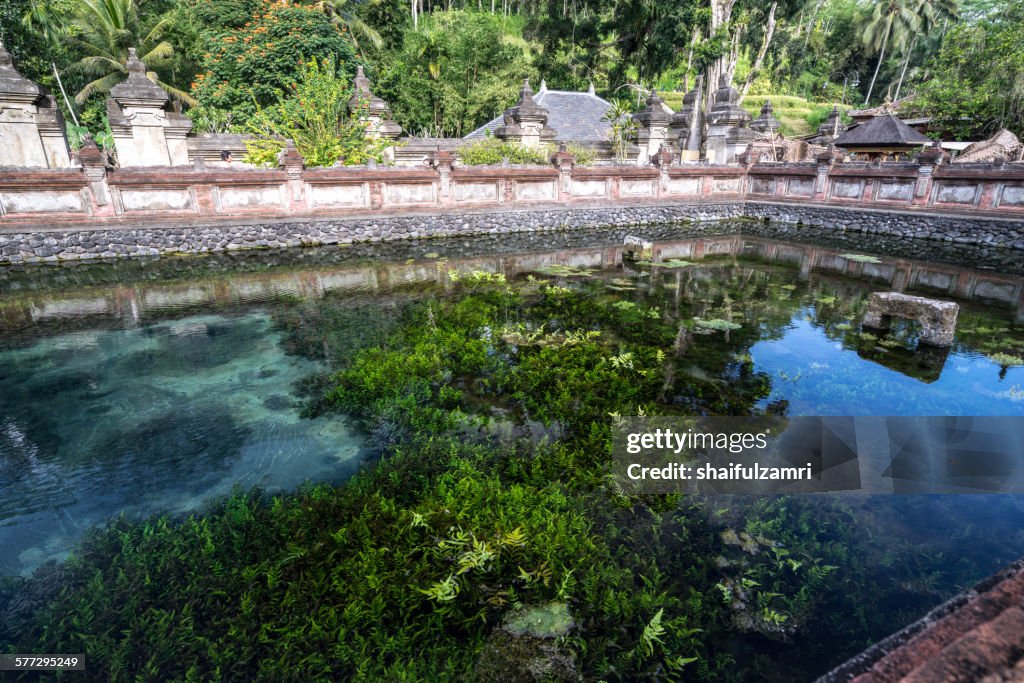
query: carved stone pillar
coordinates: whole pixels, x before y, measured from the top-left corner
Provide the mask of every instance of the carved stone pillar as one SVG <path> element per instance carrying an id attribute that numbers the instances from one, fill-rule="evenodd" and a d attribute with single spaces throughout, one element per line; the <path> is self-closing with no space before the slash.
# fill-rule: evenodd
<path id="1" fill-rule="evenodd" d="M 71 159 L 65 135 L 64 122 L 55 101 L 44 88 L 28 80 L 15 70 L 11 56 L 0 42 L 0 166 L 10 166 L 48 168 L 71 167 Z"/>
<path id="2" fill-rule="evenodd" d="M 442 204 L 447 204 L 452 201 L 451 180 L 451 174 L 455 158 L 453 154 L 446 150 L 438 150 L 433 156 L 433 166 L 438 170 L 439 176 L 439 194 Z"/>
<path id="3" fill-rule="evenodd" d="M 574 163 L 574 156 L 567 149 L 566 145 L 563 143 L 553 158 L 553 162 L 560 174 L 559 190 L 558 191 L 560 201 L 566 201 L 572 198 L 572 170 Z"/>
<path id="4" fill-rule="evenodd" d="M 548 116 L 548 110 L 534 102 L 533 93 L 528 80 L 524 80 L 518 103 L 504 112 L 503 119 L 503 125 L 495 130 L 495 137 L 512 142 L 517 142 L 526 147 L 539 147 L 543 144 L 554 140 L 556 132 L 547 126 Z"/>
<path id="5" fill-rule="evenodd" d="M 287 176 L 289 201 L 292 208 L 300 210 L 307 208 L 305 185 L 303 177 L 304 165 L 304 159 L 295 146 L 290 140 L 286 147 L 281 153 L 280 164 L 285 170 Z"/>
<path id="6" fill-rule="evenodd" d="M 637 136 L 639 151 L 637 162 L 639 165 L 650 163 L 653 158 L 662 149 L 662 145 L 667 141 L 669 126 L 672 121 L 671 115 L 664 109 L 662 100 L 657 94 L 653 88 L 647 100 L 645 109 L 633 115 L 633 119 L 639 126 Z"/>
<path id="7" fill-rule="evenodd" d="M 113 216 L 116 212 L 116 208 L 111 201 L 106 170 L 107 156 L 105 152 L 99 149 L 95 142 L 91 139 L 86 139 L 78 152 L 78 159 L 89 182 L 88 191 L 91 201 L 91 212 L 93 216 Z"/>
<path id="8" fill-rule="evenodd" d="M 190 165 L 186 138 L 192 127 L 192 119 L 170 108 L 170 99 L 166 92 L 148 77 L 145 64 L 139 59 L 134 48 L 130 48 L 127 66 L 129 74 L 126 80 L 112 88 L 107 103 L 108 118 L 113 133 L 120 167 Z"/>
<path id="9" fill-rule="evenodd" d="M 368 124 L 365 133 L 368 139 L 384 138 L 390 141 L 396 140 L 402 133 L 402 127 L 391 119 L 391 114 L 388 104 L 372 93 L 370 80 L 365 76 L 363 68 L 360 64 L 353 82 L 354 92 L 348 103 L 350 111 L 360 111 L 360 119 Z M 384 159 L 388 162 L 394 162 L 394 144 L 384 149 Z"/>

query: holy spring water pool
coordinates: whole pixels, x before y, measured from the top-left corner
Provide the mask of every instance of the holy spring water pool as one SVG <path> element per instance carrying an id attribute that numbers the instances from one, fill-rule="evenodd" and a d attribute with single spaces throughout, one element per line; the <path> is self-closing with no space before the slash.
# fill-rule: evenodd
<path id="1" fill-rule="evenodd" d="M 449 272 L 503 271 L 514 286 L 530 286 L 535 277 L 584 293 L 628 314 L 737 322 L 738 327 L 695 334 L 689 351 L 673 369 L 685 390 L 663 396 L 664 405 L 732 415 L 766 411 L 791 415 L 1024 415 L 1024 369 L 1013 360 L 1024 356 L 1024 314 L 1020 273 L 914 261 L 892 255 L 865 259 L 866 244 L 802 244 L 734 233 L 694 237 L 667 226 L 633 231 L 672 247 L 668 267 L 622 266 L 616 255 L 624 230 L 368 246 L 338 249 L 6 270 L 0 278 L 0 575 L 27 575 L 44 561 L 66 557 L 83 533 L 122 513 L 134 518 L 192 512 L 240 487 L 289 492 L 306 481 L 341 483 L 374 454 L 377 441 L 337 414 L 304 419 L 300 412 L 318 384 L 303 380 L 331 370 L 358 347 L 377 343 L 410 302 L 460 295 Z M 894 545 L 916 545 L 921 585 L 907 588 L 906 619 L 1024 553 L 1024 502 L 1017 496 L 896 496 L 846 498 L 870 533 Z M 915 352 L 915 328 L 903 325 L 885 340 L 861 333 L 858 322 L 868 292 L 889 289 L 901 273 L 912 273 L 911 291 L 950 299 L 955 291 L 962 308 L 957 341 L 947 356 Z M 347 330 L 342 336 L 321 333 L 326 325 Z"/>

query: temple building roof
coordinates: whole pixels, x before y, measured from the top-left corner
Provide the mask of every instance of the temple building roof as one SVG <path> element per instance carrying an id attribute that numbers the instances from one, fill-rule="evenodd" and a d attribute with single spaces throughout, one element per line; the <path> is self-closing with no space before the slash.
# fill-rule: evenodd
<path id="1" fill-rule="evenodd" d="M 851 149 L 865 148 L 878 149 L 908 149 L 924 145 L 931 144 L 931 140 L 902 121 L 892 113 L 886 113 L 872 118 L 852 128 L 838 137 L 833 142 L 836 146 Z"/>
<path id="2" fill-rule="evenodd" d="M 555 141 L 591 143 L 606 142 L 610 128 L 609 122 L 602 120 L 612 104 L 595 94 L 592 88 L 586 92 L 549 90 L 543 82 L 540 88 L 533 96 L 533 102 L 547 110 L 548 114 L 547 126 L 555 130 Z M 493 133 L 504 124 L 503 115 L 499 115 L 487 123 L 468 134 L 464 139 L 474 139 L 484 137 L 487 131 Z"/>
<path id="3" fill-rule="evenodd" d="M 1015 161 L 1021 152 L 1022 145 L 1019 139 L 1010 131 L 1002 129 L 991 138 L 973 143 L 967 147 L 954 159 L 952 163 L 981 163 L 999 160 L 1004 161 Z"/>

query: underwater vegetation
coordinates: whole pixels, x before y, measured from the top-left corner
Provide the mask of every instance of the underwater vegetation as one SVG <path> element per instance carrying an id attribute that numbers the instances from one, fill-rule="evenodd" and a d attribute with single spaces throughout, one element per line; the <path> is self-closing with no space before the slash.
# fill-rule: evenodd
<path id="1" fill-rule="evenodd" d="M 454 291 L 373 308 L 332 299 L 276 312 L 287 350 L 327 360 L 332 370 L 305 383 L 309 414 L 356 418 L 381 457 L 342 486 L 308 486 L 288 496 L 242 491 L 189 518 L 116 521 L 90 535 L 69 561 L 32 581 L 0 584 L 0 639 L 8 651 L 84 652 L 91 680 L 456 681 L 798 681 L 811 679 L 930 607 L 978 574 L 977 560 L 956 551 L 979 536 L 948 538 L 949 552 L 924 553 L 910 540 L 879 539 L 862 510 L 899 510 L 899 519 L 939 516 L 926 500 L 880 502 L 853 498 L 625 496 L 610 479 L 611 414 L 747 414 L 787 411 L 784 400 L 771 400 L 778 386 L 801 382 L 802 369 L 783 376 L 756 369 L 752 347 L 779 338 L 804 314 L 836 345 L 852 350 L 881 341 L 858 333 L 866 292 L 828 283 L 815 289 L 777 274 L 727 262 L 707 269 L 677 267 L 625 283 L 606 273 L 572 267 L 545 268 L 544 274 L 570 281 L 514 280 L 493 273 L 449 273 Z M 993 524 L 1001 551 L 1012 553 L 1023 541 Z"/>

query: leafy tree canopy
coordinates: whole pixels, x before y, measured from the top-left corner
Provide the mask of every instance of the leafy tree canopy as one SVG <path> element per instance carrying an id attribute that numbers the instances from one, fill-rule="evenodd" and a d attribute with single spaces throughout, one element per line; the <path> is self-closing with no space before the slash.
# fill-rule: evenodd
<path id="1" fill-rule="evenodd" d="M 237 23 L 240 8 L 232 6 L 225 11 L 203 9 L 199 17 L 215 11 L 224 23 L 224 30 L 210 32 L 203 39 L 205 51 L 201 56 L 202 70 L 192 85 L 192 94 L 203 106 L 232 111 L 237 122 L 244 123 L 260 108 L 272 105 L 297 81 L 305 65 L 312 58 L 325 59 L 337 65 L 338 76 L 350 81 L 354 75 L 356 59 L 352 45 L 324 13 L 315 8 L 261 0 L 253 4 L 253 14 L 242 26 L 233 30 L 229 28 Z"/>

